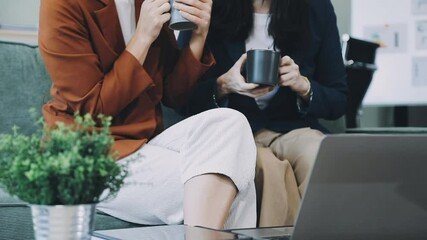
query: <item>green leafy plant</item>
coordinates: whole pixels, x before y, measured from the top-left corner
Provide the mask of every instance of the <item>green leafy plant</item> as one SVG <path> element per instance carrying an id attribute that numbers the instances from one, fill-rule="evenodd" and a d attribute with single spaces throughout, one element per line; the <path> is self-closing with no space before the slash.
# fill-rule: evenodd
<path id="1" fill-rule="evenodd" d="M 115 195 L 123 184 L 128 172 L 125 166 L 118 164 L 114 159 L 115 155 L 110 153 L 113 141 L 109 129 L 111 122 L 111 117 L 99 116 L 99 121 L 102 127 L 96 129 L 96 122 L 87 114 L 83 116 L 76 115 L 74 124 L 69 125 L 59 122 L 53 127 L 48 127 L 43 120 L 39 120 L 40 130 L 31 136 L 27 136 L 19 133 L 16 127 L 12 134 L 0 134 L 0 183 L 8 192 L 24 201 L 32 204 L 53 205 L 67 205 L 97 203 Z"/>

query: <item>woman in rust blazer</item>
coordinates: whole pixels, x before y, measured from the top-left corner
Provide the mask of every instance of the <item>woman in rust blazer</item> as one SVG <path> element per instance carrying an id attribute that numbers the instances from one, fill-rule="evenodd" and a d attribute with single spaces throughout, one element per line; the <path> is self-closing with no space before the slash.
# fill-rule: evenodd
<path id="1" fill-rule="evenodd" d="M 214 228 L 233 227 L 253 227 L 255 223 L 255 196 L 253 181 L 255 162 L 255 146 L 251 136 L 250 128 L 244 116 L 232 110 L 213 110 L 197 115 L 163 131 L 161 102 L 170 107 L 178 107 L 184 105 L 195 83 L 214 62 L 212 55 L 203 49 L 209 26 L 212 0 L 177 0 L 175 5 L 183 15 L 197 25 L 187 48 L 178 50 L 173 32 L 166 27 L 170 17 L 170 0 L 41 0 L 39 46 L 48 71 L 53 81 L 51 92 L 53 99 L 44 105 L 43 112 L 46 121 L 51 125 L 58 121 L 71 123 L 75 112 L 113 116 L 111 131 L 115 139 L 114 150 L 118 151 L 121 163 L 136 159 L 130 162 L 131 174 L 128 181 L 145 183 L 126 185 L 113 201 L 99 204 L 99 209 L 112 215 L 128 221 L 145 224 L 179 223 L 183 221 L 190 225 L 200 225 Z M 244 153 L 239 152 L 243 147 Z"/>

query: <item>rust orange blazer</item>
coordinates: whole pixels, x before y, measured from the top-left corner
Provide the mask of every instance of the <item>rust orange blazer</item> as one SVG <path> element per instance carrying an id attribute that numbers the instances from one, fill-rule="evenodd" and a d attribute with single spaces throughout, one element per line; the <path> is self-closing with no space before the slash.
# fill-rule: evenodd
<path id="1" fill-rule="evenodd" d="M 101 114 L 113 116 L 113 123 L 110 129 L 115 139 L 113 149 L 119 152 L 120 157 L 130 154 L 161 131 L 163 127 L 160 101 L 171 107 L 183 106 L 195 83 L 208 68 L 215 63 L 210 53 L 205 53 L 201 61 L 196 60 L 189 49 L 178 50 L 173 33 L 165 25 L 156 41 L 150 47 L 145 63 L 142 67 L 136 58 L 126 51 L 114 0 L 42 0 L 40 10 L 39 46 L 45 64 L 53 82 L 51 92 L 53 99 L 44 105 L 42 110 L 47 123 L 51 125 L 58 121 L 72 123 L 74 113 L 78 110 L 81 114 L 90 113 L 94 116 Z M 139 11 L 143 0 L 135 0 L 136 19 L 139 19 Z"/>

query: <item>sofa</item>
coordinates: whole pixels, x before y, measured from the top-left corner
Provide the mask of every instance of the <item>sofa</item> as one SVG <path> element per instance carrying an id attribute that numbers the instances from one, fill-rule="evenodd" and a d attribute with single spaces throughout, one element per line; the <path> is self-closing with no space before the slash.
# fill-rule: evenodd
<path id="1" fill-rule="evenodd" d="M 50 98 L 49 91 L 51 82 L 42 60 L 37 46 L 11 42 L 0 41 L 0 94 L 1 98 L 0 105 L 0 133 L 12 133 L 12 126 L 18 126 L 21 133 L 30 134 L 36 130 L 29 109 L 34 108 L 40 113 L 41 106 Z M 0 187 L 0 240 L 11 240 L 34 239 L 33 234 L 31 213 L 29 207 L 21 201 L 9 195 Z M 139 225 L 128 223 L 107 215 L 97 211 L 95 218 L 94 226 L 95 230 L 122 228 L 139 226 Z M 165 121 L 165 127 L 169 126 L 183 119 L 171 109 L 164 107 Z"/>

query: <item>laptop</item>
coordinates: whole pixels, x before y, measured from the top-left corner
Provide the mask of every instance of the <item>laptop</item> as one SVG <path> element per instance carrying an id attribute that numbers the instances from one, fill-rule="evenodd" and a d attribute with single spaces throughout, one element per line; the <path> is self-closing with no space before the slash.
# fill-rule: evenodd
<path id="1" fill-rule="evenodd" d="M 233 232 L 250 236 L 256 239 L 264 239 L 321 240 L 325 239 L 332 240 L 373 239 L 378 240 L 403 239 L 407 240 L 418 239 L 427 239 L 427 135 L 389 135 L 344 134 L 340 135 L 329 135 L 322 141 L 302 203 L 294 229 L 285 227 L 234 230 Z"/>
<path id="2" fill-rule="evenodd" d="M 427 239 L 427 135 L 401 135 L 343 134 L 341 135 L 329 135 L 322 141 L 301 206 L 295 227 L 277 227 L 250 229 L 240 229 L 230 230 L 233 234 L 206 229 L 179 225 L 96 231 L 93 235 L 99 239 L 190 239 L 188 233 L 198 239 L 251 239 L 334 240 L 389 240 L 393 239 L 402 240 L 412 240 Z"/>

